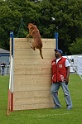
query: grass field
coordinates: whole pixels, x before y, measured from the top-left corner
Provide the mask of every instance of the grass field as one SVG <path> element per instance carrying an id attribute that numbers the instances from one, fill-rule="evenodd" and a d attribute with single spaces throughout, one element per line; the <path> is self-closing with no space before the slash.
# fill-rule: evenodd
<path id="1" fill-rule="evenodd" d="M 57 110 L 51 109 L 47 109 L 33 110 L 17 111 L 12 112 L 9 116 L 6 116 L 7 104 L 8 88 L 8 83 L 9 77 L 7 76 L 0 76 L 0 124 L 82 124 L 82 81 L 79 77 L 79 76 L 75 74 L 71 74 L 70 77 L 69 89 L 71 94 L 73 105 L 73 109 L 69 111 L 65 109 L 67 108 L 66 107 L 64 98 L 61 88 L 59 92 L 59 97 L 62 107 L 62 108 Z"/>

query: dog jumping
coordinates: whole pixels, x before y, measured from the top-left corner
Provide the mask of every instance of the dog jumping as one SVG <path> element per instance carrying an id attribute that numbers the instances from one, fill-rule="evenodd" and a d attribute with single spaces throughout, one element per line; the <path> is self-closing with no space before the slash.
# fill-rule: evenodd
<path id="1" fill-rule="evenodd" d="M 29 38 L 27 37 L 32 36 L 34 40 L 33 43 L 32 41 L 30 47 L 34 50 L 36 49 L 34 48 L 39 49 L 41 58 L 43 59 L 42 50 L 43 45 L 41 40 L 41 36 L 39 31 L 36 25 L 35 25 L 31 23 L 28 24 L 29 34 L 25 37 Z"/>

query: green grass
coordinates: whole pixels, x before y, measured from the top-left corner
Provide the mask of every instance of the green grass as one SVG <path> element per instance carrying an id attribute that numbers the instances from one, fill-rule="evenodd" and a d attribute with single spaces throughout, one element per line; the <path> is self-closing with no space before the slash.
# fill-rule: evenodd
<path id="1" fill-rule="evenodd" d="M 64 98 L 61 88 L 59 92 L 59 97 L 62 107 L 62 108 L 57 110 L 51 109 L 47 109 L 33 110 L 17 111 L 12 112 L 9 116 L 6 116 L 7 104 L 8 88 L 8 83 L 9 77 L 7 76 L 0 76 L 0 124 L 82 124 L 82 81 L 79 77 L 79 76 L 75 74 L 71 74 L 70 77 L 69 89 L 71 94 L 73 105 L 73 109 L 69 111 L 65 109 L 67 108 L 66 107 Z"/>

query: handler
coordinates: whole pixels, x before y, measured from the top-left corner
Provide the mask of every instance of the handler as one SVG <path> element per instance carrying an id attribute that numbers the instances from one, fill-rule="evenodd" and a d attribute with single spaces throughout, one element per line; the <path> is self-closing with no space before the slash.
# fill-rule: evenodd
<path id="1" fill-rule="evenodd" d="M 63 50 L 57 49 L 53 50 L 55 51 L 55 58 L 56 59 L 52 60 L 52 82 L 51 91 L 54 103 L 55 104 L 54 109 L 61 108 L 61 106 L 60 102 L 58 98 L 58 91 L 61 85 L 65 98 L 67 107 L 67 111 L 68 110 L 72 109 L 72 103 L 68 87 L 69 78 L 70 72 L 70 64 L 68 60 L 66 58 L 62 57 L 63 52 L 61 51 Z"/>

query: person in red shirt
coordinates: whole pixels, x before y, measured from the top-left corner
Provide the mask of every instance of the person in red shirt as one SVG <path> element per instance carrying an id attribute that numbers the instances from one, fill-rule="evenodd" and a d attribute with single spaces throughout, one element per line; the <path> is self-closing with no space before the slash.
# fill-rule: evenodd
<path id="1" fill-rule="evenodd" d="M 69 78 L 70 72 L 70 64 L 68 60 L 66 58 L 62 57 L 63 52 L 61 52 L 63 51 L 59 49 L 55 49 L 55 59 L 53 59 L 51 63 L 52 65 L 52 81 L 51 92 L 55 106 L 54 105 L 54 109 L 61 108 L 61 106 L 58 96 L 58 91 L 60 87 L 61 86 L 64 93 L 65 98 L 67 107 L 67 111 L 68 110 L 72 109 L 72 103 L 70 93 L 68 87 Z"/>

